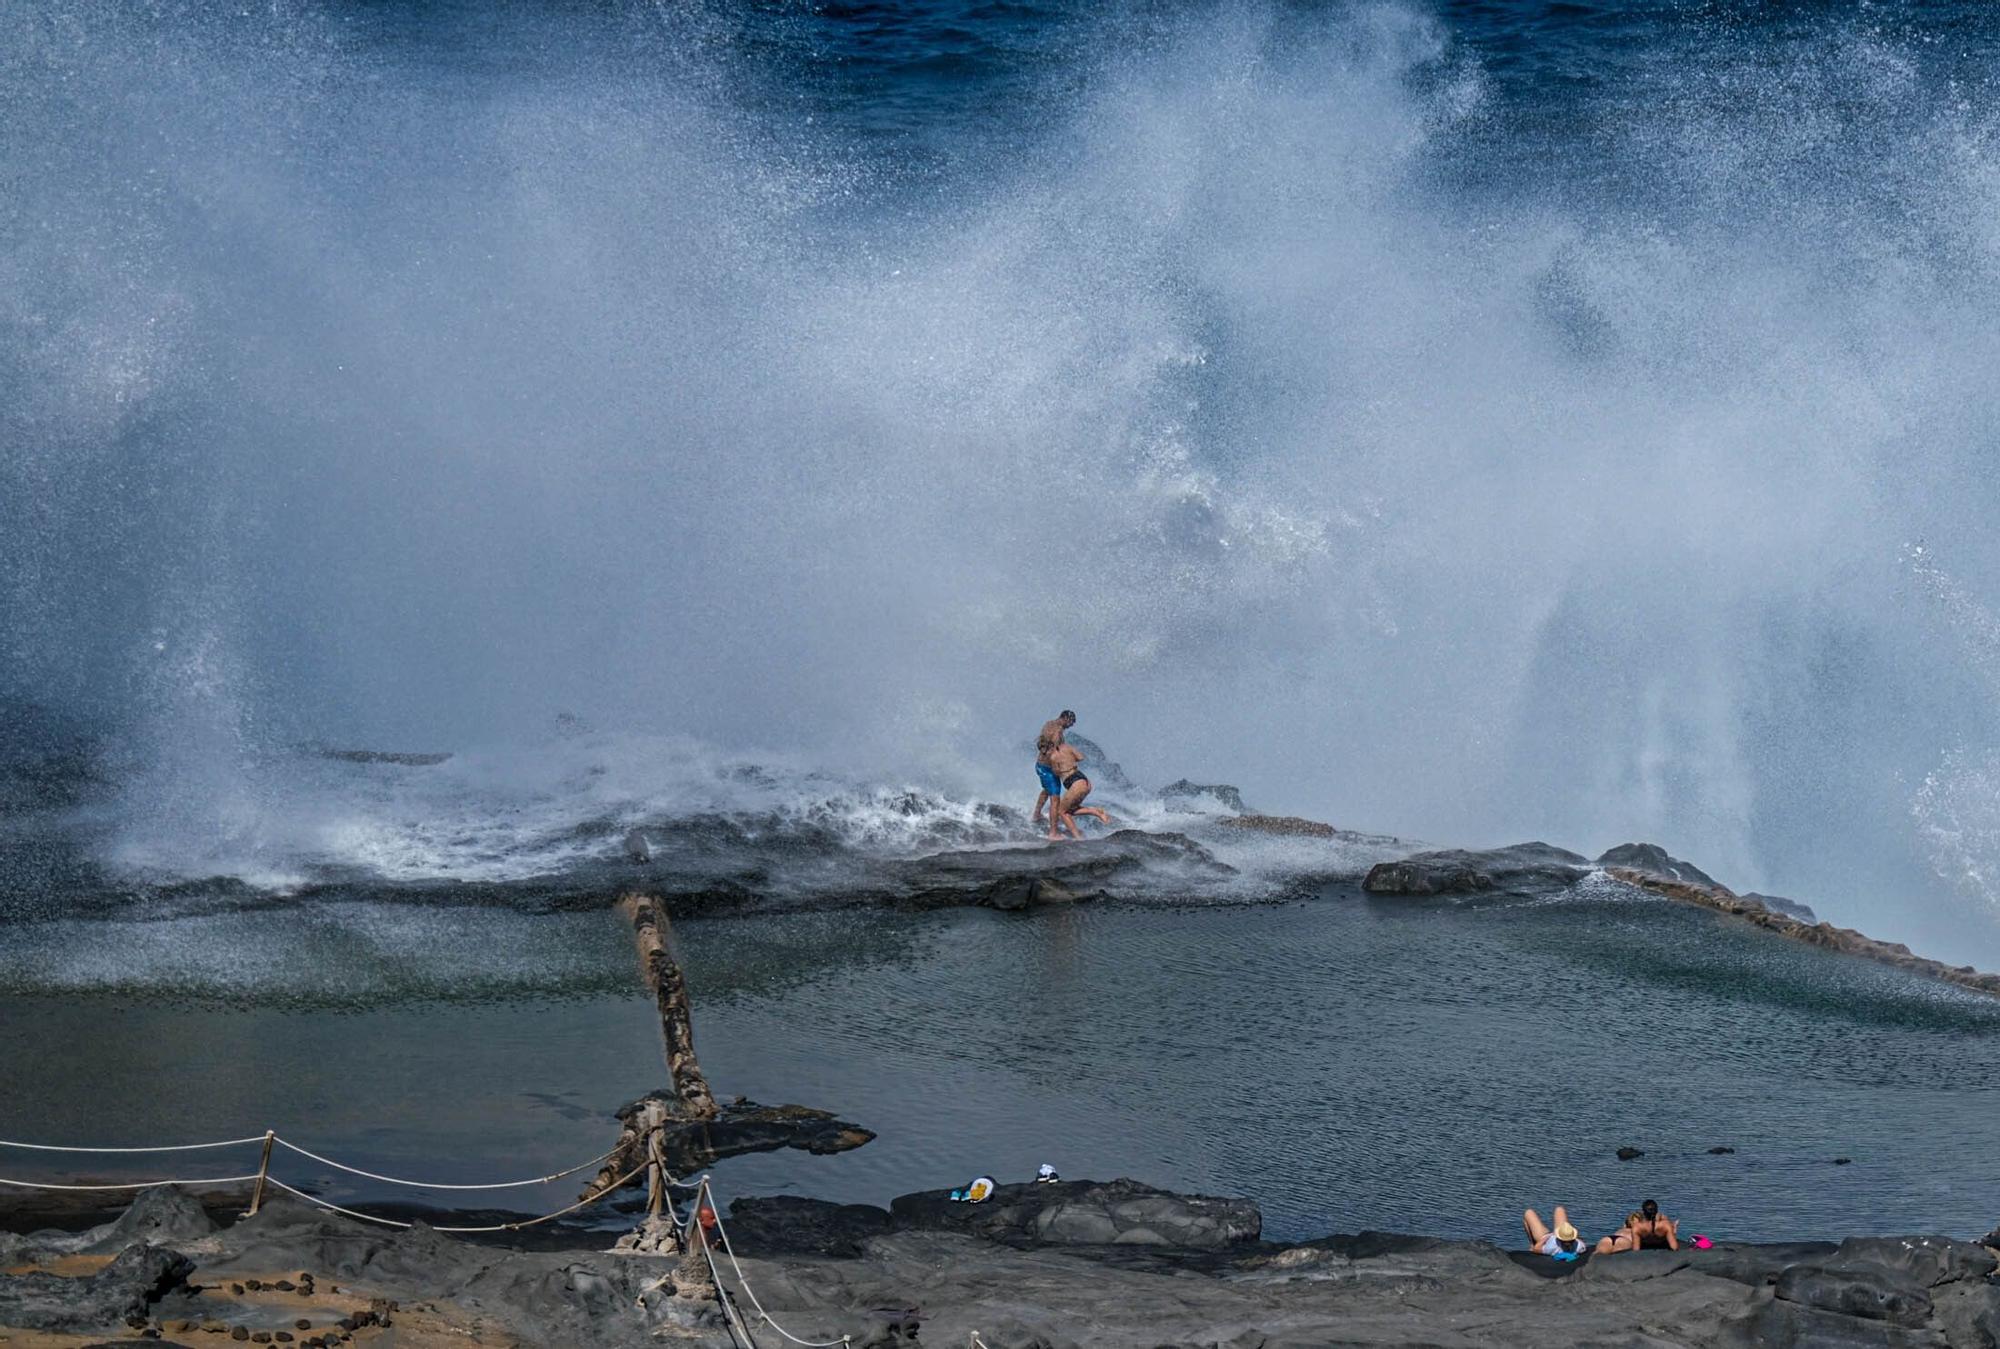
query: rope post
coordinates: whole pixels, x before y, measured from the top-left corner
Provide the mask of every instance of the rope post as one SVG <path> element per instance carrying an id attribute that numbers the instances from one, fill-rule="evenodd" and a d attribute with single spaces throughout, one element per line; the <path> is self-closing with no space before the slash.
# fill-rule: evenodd
<path id="1" fill-rule="evenodd" d="M 665 1171 L 661 1150 L 660 1132 L 656 1129 L 648 1135 L 648 1184 L 649 1194 L 647 1214 L 649 1218 L 658 1218 L 662 1211 L 666 1195 Z"/>
<path id="2" fill-rule="evenodd" d="M 249 1208 L 243 1216 L 252 1217 L 258 1213 L 263 1200 L 276 1131 L 267 1129 L 264 1135 L 259 1167 Z"/>

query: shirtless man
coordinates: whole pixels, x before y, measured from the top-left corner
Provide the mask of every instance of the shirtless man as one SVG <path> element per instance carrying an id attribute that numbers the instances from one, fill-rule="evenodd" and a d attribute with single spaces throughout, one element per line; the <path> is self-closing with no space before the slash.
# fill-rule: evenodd
<path id="1" fill-rule="evenodd" d="M 1037 738 L 1036 771 L 1041 784 L 1041 790 L 1032 814 L 1031 824 L 1042 824 L 1044 806 L 1048 803 L 1059 803 L 1062 795 L 1060 780 L 1051 765 L 1050 756 L 1055 749 L 1063 744 L 1065 731 L 1075 724 L 1076 717 L 1073 711 L 1065 709 L 1057 717 L 1044 724 Z"/>
<path id="2" fill-rule="evenodd" d="M 1091 783 L 1078 767 L 1085 758 L 1082 753 L 1066 743 L 1057 745 L 1050 753 L 1050 766 L 1059 779 L 1062 790 L 1060 797 L 1050 806 L 1050 840 L 1062 839 L 1061 828 L 1067 826 L 1071 837 L 1080 841 L 1082 837 L 1073 817 L 1078 814 L 1092 815 L 1108 827 L 1112 822 L 1108 814 L 1100 808 L 1083 806 L 1081 802 L 1091 792 Z"/>

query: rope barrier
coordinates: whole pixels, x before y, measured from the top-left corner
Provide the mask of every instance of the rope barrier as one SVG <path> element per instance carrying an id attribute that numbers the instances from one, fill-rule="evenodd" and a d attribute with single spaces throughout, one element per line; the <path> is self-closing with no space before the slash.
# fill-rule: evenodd
<path id="1" fill-rule="evenodd" d="M 712 1190 L 705 1177 L 701 1189 L 708 1199 L 710 1211 L 714 1214 L 718 1237 L 745 1294 L 758 1312 L 762 1321 L 794 1344 L 810 1349 L 824 1349 L 849 1344 L 852 1338 L 847 1335 L 828 1341 L 810 1341 L 791 1334 L 771 1316 L 758 1299 L 734 1252 L 721 1218 L 720 1211 L 715 1204 Z M 697 1208 L 701 1202 L 698 1195 Z"/>
<path id="2" fill-rule="evenodd" d="M 742 1318 L 741 1310 L 735 1306 L 723 1282 L 709 1243 L 703 1233 L 697 1231 L 695 1235 L 709 1269 L 732 1336 L 740 1332 L 744 1349 L 757 1349 L 755 1340 Z M 698 1193 L 693 1212 L 698 1214 L 701 1200 Z"/>
<path id="3" fill-rule="evenodd" d="M 548 1222 L 594 1203 L 615 1192 L 640 1174 L 649 1163 L 641 1163 L 607 1187 L 554 1212 L 523 1220 L 499 1224 L 474 1226 L 442 1226 L 432 1229 L 443 1233 L 489 1233 L 519 1230 Z M 361 1220 L 402 1229 L 412 1228 L 414 1223 L 379 1217 L 343 1207 L 292 1186 L 271 1175 L 268 1183 L 319 1207 Z"/>
<path id="4" fill-rule="evenodd" d="M 243 1138 L 190 1144 L 146 1147 L 101 1147 L 50 1145 L 0 1139 L 0 1147 L 35 1151 L 69 1153 L 115 1153 L 122 1154 L 155 1153 L 216 1149 L 262 1142 L 265 1136 L 260 1134 Z"/>
<path id="5" fill-rule="evenodd" d="M 248 1182 L 258 1180 L 258 1172 L 246 1175 L 187 1179 L 149 1180 L 136 1182 L 85 1184 L 63 1184 L 0 1178 L 0 1185 L 17 1188 L 68 1191 L 104 1191 L 148 1189 L 158 1185 L 215 1185 Z"/>
<path id="6" fill-rule="evenodd" d="M 553 1182 L 601 1164 L 618 1153 L 617 1147 L 589 1160 L 550 1174 L 524 1180 L 475 1184 L 415 1181 L 368 1171 L 311 1151 L 272 1132 L 243 1138 L 191 1144 L 148 1147 L 86 1147 L 42 1144 L 0 1139 L 0 1146 L 42 1152 L 77 1154 L 145 1154 L 205 1150 L 272 1142 L 308 1159 L 354 1175 L 389 1184 L 433 1190 L 482 1191 L 521 1188 Z M 0 1184 L 23 1188 L 84 1190 L 139 1189 L 158 1184 L 230 1183 L 258 1179 L 258 1173 L 245 1177 L 224 1177 L 213 1181 L 173 1179 L 102 1185 L 73 1185 L 0 1179 Z M 690 1188 L 671 1178 L 667 1184 Z"/>
<path id="7" fill-rule="evenodd" d="M 434 1190 L 483 1191 L 520 1188 L 549 1183 L 599 1165 L 618 1153 L 618 1148 L 558 1172 L 525 1180 L 487 1183 L 444 1183 L 415 1181 L 364 1170 L 318 1154 L 268 1131 L 259 1135 L 213 1142 L 152 1147 L 83 1147 L 0 1140 L 0 1146 L 36 1151 L 66 1153 L 140 1154 L 204 1150 L 263 1143 L 266 1151 L 258 1172 L 234 1176 L 83 1184 L 29 1181 L 0 1177 L 0 1186 L 27 1189 L 94 1192 L 147 1189 L 159 1185 L 217 1185 L 253 1182 L 272 1185 L 312 1205 L 358 1220 L 407 1231 L 414 1222 L 386 1218 L 342 1206 L 292 1185 L 269 1173 L 269 1148 L 273 1142 L 311 1161 L 382 1183 Z M 663 1188 L 693 1192 L 685 1220 L 666 1205 L 669 1218 L 683 1235 L 698 1239 L 733 1335 L 740 1331 L 746 1349 L 757 1349 L 742 1313 L 731 1300 L 700 1219 L 704 1204 L 713 1218 L 717 1235 L 742 1291 L 764 1323 L 801 1349 L 829 1349 L 851 1345 L 851 1335 L 825 1341 L 806 1340 L 789 1332 L 763 1307 L 730 1242 L 707 1173 L 692 1181 L 679 1180 L 667 1172 L 656 1139 L 649 1139 L 646 1158 L 609 1185 L 563 1208 L 532 1218 L 499 1224 L 434 1227 L 442 1233 L 471 1234 L 517 1231 L 554 1220 L 592 1204 L 619 1190 L 653 1167 Z M 984 1349 L 974 1332 L 974 1344 Z"/>
<path id="8" fill-rule="evenodd" d="M 275 1142 L 297 1154 L 345 1172 L 381 1182 L 415 1188 L 439 1190 L 476 1191 L 520 1188 L 552 1182 L 600 1164 L 616 1154 L 619 1149 L 614 1148 L 590 1160 L 548 1175 L 517 1181 L 469 1184 L 460 1183 L 422 1182 L 367 1171 L 312 1152 L 278 1135 Z"/>

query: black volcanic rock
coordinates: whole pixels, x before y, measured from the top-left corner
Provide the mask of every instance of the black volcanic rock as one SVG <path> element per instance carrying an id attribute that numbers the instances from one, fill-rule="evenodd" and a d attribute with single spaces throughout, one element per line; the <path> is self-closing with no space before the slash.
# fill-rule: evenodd
<path id="1" fill-rule="evenodd" d="M 1242 1201 L 1179 1195 L 1121 1181 L 1006 1186 L 984 1204 L 951 1203 L 941 1192 L 904 1196 L 890 1210 L 794 1198 L 740 1199 L 727 1226 L 741 1265 L 722 1259 L 717 1273 L 760 1342 L 783 1342 L 774 1327 L 808 1340 L 884 1348 L 921 1342 L 1063 1349 L 1151 1349 L 1165 1345 L 1357 1346 L 1684 1345 L 1696 1349 L 1994 1349 L 2000 1317 L 1994 1255 L 1973 1244 L 1929 1235 L 1599 1256 L 1568 1264 L 1482 1242 L 1368 1232 L 1285 1245 L 1256 1240 L 1256 1208 Z M 134 1244 L 98 1276 L 60 1278 L 51 1271 L 0 1278 L 0 1334 L 17 1333 L 37 1314 L 24 1295 L 44 1292 L 41 1314 L 87 1345 L 91 1335 L 132 1344 L 125 1326 L 164 1325 L 168 1341 L 230 1343 L 229 1328 L 275 1325 L 266 1303 L 235 1304 L 252 1271 L 313 1270 L 366 1310 L 308 1319 L 330 1333 L 389 1329 L 400 1303 L 523 1343 L 601 1349 L 667 1341 L 694 1349 L 732 1349 L 731 1329 L 705 1280 L 677 1262 L 604 1253 L 602 1229 L 544 1227 L 467 1242 L 419 1224 L 402 1232 L 366 1226 L 277 1195 L 256 1216 L 197 1239 L 207 1288 L 198 1297 L 185 1284 L 186 1261 L 173 1251 Z M 181 1221 L 155 1201 L 125 1223 L 127 1231 Z M 75 1244 L 108 1241 L 110 1223 Z M 302 1331 L 289 1304 L 279 1320 Z"/>
<path id="2" fill-rule="evenodd" d="M 108 1232 L 79 1247 L 84 1253 L 109 1253 L 140 1242 L 170 1246 L 201 1239 L 218 1231 L 218 1226 L 198 1201 L 178 1186 L 159 1185 L 140 1191 L 126 1211 L 111 1224 Z"/>
<path id="3" fill-rule="evenodd" d="M 0 1326 L 52 1332 L 85 1332 L 110 1328 L 137 1317 L 142 1325 L 150 1307 L 169 1291 L 182 1284 L 195 1265 L 177 1251 L 144 1243 L 128 1246 L 105 1267 L 86 1277 L 66 1277 L 39 1271 L 0 1276 Z"/>
<path id="4" fill-rule="evenodd" d="M 728 1206 L 728 1230 L 732 1244 L 740 1253 L 762 1257 L 781 1255 L 805 1255 L 849 1258 L 861 1255 L 864 1240 L 890 1232 L 896 1224 L 889 1210 L 866 1204 L 843 1204 L 795 1196 L 741 1197 Z"/>
<path id="5" fill-rule="evenodd" d="M 1224 784 L 1198 784 L 1184 778 L 1163 787 L 1159 793 L 1161 799 L 1169 803 L 1198 801 L 1205 798 L 1238 815 L 1251 814 L 1236 787 Z"/>
<path id="6" fill-rule="evenodd" d="M 1674 858 L 1657 844 L 1629 843 L 1609 849 L 1597 858 L 1597 865 L 1622 867 L 1670 880 L 1713 887 L 1719 884 L 1694 865 Z"/>
<path id="7" fill-rule="evenodd" d="M 1485 850 L 1454 849 L 1420 853 L 1401 860 L 1378 863 L 1365 876 L 1362 889 L 1373 894 L 1410 895 L 1467 894 L 1491 891 L 1504 894 L 1537 894 L 1569 887 L 1590 873 L 1591 863 L 1581 855 L 1541 842 L 1532 842 Z"/>
<path id="8" fill-rule="evenodd" d="M 1237 873 L 1185 835 L 1121 829 L 1104 838 L 1077 843 L 1035 843 L 1017 847 L 946 852 L 880 866 L 877 881 L 883 898 L 922 909 L 967 905 L 1014 909 L 1042 904 L 1106 897 L 1126 882 L 1154 896 L 1184 891 L 1191 897 L 1200 896 Z"/>
<path id="9" fill-rule="evenodd" d="M 1750 891 L 1741 898 L 1762 904 L 1765 908 L 1809 924 L 1818 923 L 1814 912 L 1807 904 L 1791 899 Z"/>
<path id="10" fill-rule="evenodd" d="M 1930 1317 L 1934 1305 L 1928 1293 L 1913 1282 L 1897 1279 L 1887 1271 L 1862 1265 L 1838 1270 L 1799 1264 L 1783 1271 L 1775 1284 L 1775 1298 L 1848 1317 L 1887 1322 L 1904 1327 L 1921 1327 Z"/>
<path id="11" fill-rule="evenodd" d="M 987 1200 L 977 1204 L 951 1201 L 946 1190 L 905 1195 L 891 1202 L 891 1213 L 898 1228 L 960 1232 L 1016 1246 L 1124 1244 L 1173 1247 L 1188 1250 L 1214 1250 L 1255 1240 L 1261 1232 L 1261 1213 L 1247 1200 L 1173 1194 L 1127 1178 L 1104 1183 L 1089 1181 L 1003 1185 Z"/>
<path id="12" fill-rule="evenodd" d="M 2000 1259 L 1980 1244 L 1934 1235 L 1892 1237 L 1855 1237 L 1842 1242 L 1832 1255 L 1815 1262 L 1828 1270 L 1878 1269 L 1928 1289 L 1959 1282 L 1983 1280 L 2000 1268 Z"/>

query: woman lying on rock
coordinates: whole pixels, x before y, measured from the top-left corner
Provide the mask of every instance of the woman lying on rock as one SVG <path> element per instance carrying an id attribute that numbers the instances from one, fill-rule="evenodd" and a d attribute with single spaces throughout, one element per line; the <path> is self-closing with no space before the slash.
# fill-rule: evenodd
<path id="1" fill-rule="evenodd" d="M 1640 1248 L 1640 1238 L 1631 1225 L 1640 1215 L 1636 1212 L 1629 1215 L 1625 1225 L 1599 1241 L 1594 1248 L 1596 1254 L 1612 1254 L 1629 1252 Z"/>
<path id="2" fill-rule="evenodd" d="M 1678 1250 L 1677 1225 L 1673 1220 L 1662 1214 L 1656 1201 L 1649 1198 L 1642 1203 L 1640 1212 L 1628 1216 L 1627 1226 L 1636 1235 L 1639 1249 L 1655 1249 Z"/>
<path id="3" fill-rule="evenodd" d="M 1649 1199 L 1643 1202 L 1641 1209 L 1628 1214 L 1623 1227 L 1597 1243 L 1595 1250 L 1598 1254 L 1620 1253 L 1643 1249 L 1678 1250 L 1676 1224 L 1660 1212 L 1657 1201 Z"/>
<path id="4" fill-rule="evenodd" d="M 1577 1231 L 1569 1221 L 1564 1207 L 1558 1204 L 1553 1211 L 1554 1227 L 1544 1224 L 1538 1213 L 1532 1209 L 1524 1211 L 1523 1220 L 1532 1251 L 1561 1260 L 1577 1260 L 1584 1251 L 1584 1244 Z"/>

